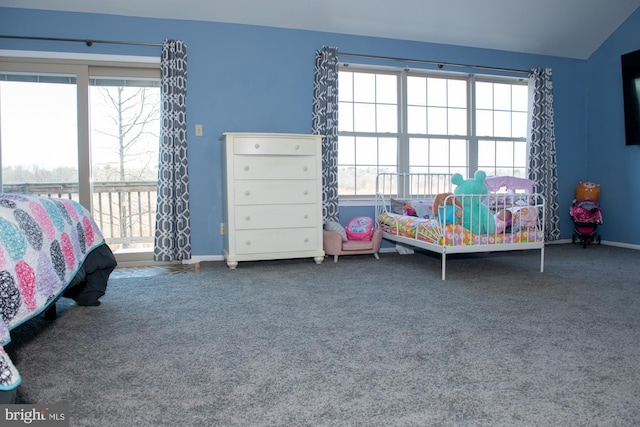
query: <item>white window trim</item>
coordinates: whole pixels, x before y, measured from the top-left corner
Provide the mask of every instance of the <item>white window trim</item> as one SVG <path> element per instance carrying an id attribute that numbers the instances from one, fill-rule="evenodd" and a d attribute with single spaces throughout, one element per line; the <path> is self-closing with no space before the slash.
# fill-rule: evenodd
<path id="1" fill-rule="evenodd" d="M 156 56 L 141 56 L 119 55 L 100 54 L 84 53 L 36 51 L 16 50 L 6 50 L 0 49 L 0 57 L 11 58 L 18 58 L 38 60 L 46 59 L 61 60 L 72 60 L 83 61 L 116 62 L 145 64 L 160 64 L 160 55 Z"/>

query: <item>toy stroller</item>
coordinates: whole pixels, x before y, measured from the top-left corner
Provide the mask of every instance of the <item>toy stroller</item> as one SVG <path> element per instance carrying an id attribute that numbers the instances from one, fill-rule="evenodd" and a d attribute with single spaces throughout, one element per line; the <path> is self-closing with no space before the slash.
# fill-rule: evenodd
<path id="1" fill-rule="evenodd" d="M 574 226 L 574 233 L 572 237 L 572 243 L 575 243 L 578 239 L 585 249 L 591 242 L 601 243 L 601 237 L 597 232 L 598 224 L 602 224 L 602 219 L 601 208 L 597 201 L 589 199 L 583 200 L 575 201 L 570 208 L 570 214 L 573 220 Z"/>

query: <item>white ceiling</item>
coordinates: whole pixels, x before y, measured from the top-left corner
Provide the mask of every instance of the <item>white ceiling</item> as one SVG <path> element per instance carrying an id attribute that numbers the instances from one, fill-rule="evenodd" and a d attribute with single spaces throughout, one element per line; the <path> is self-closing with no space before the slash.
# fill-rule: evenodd
<path id="1" fill-rule="evenodd" d="M 0 0 L 0 6 L 52 10 L 98 13 L 132 16 L 240 23 L 285 28 L 321 31 L 438 43 L 586 59 L 640 6 L 640 0 L 179 0 Z"/>

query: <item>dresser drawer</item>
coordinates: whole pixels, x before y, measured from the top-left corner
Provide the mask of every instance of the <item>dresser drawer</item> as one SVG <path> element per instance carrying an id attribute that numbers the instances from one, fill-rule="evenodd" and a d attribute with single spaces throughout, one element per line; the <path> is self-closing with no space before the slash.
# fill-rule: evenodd
<path id="1" fill-rule="evenodd" d="M 312 204 L 306 205 L 279 205 L 253 206 L 249 205 L 241 206 L 237 206 L 234 213 L 235 227 L 237 230 L 248 229 L 256 229 L 289 228 L 294 227 L 298 228 L 311 227 L 315 227 L 318 222 L 318 205 Z"/>
<path id="2" fill-rule="evenodd" d="M 308 180 L 317 179 L 318 174 L 316 158 L 308 156 L 266 156 L 262 157 L 254 156 L 234 156 L 233 163 L 233 169 L 234 179 L 310 179 Z"/>
<path id="3" fill-rule="evenodd" d="M 240 205 L 263 204 L 274 204 L 279 205 L 283 204 L 308 203 L 318 203 L 319 198 L 317 189 L 318 185 L 317 181 L 307 180 L 298 181 L 268 180 L 255 181 L 249 180 L 240 180 L 235 182 L 234 189 L 234 202 L 236 206 Z"/>
<path id="4" fill-rule="evenodd" d="M 243 136 L 241 137 L 235 137 L 233 150 L 234 154 L 247 155 L 298 155 L 302 156 L 307 155 L 315 155 L 319 141 L 311 140 L 307 138 L 280 136 L 276 136 L 272 138 L 266 139 L 262 136 Z"/>
<path id="5" fill-rule="evenodd" d="M 240 255 L 281 252 L 292 252 L 315 251 L 318 247 L 317 228 L 292 228 L 290 229 L 247 230 L 237 230 L 235 235 L 236 253 Z"/>

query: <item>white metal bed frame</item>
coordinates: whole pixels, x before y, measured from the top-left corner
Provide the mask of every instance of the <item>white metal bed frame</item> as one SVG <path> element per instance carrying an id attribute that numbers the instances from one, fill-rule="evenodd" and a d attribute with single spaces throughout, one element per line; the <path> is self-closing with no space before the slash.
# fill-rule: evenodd
<path id="1" fill-rule="evenodd" d="M 505 202 L 505 195 L 511 195 L 514 200 L 529 207 L 534 207 L 538 209 L 538 217 L 535 227 L 535 236 L 543 236 L 539 240 L 513 243 L 495 243 L 452 246 L 446 245 L 444 238 L 440 244 L 418 239 L 417 232 L 415 237 L 408 237 L 400 235 L 397 229 L 395 234 L 387 232 L 380 227 L 379 216 L 385 212 L 392 212 L 390 204 L 392 197 L 401 200 L 419 200 L 435 197 L 439 193 L 454 192 L 450 174 L 406 173 L 382 173 L 377 176 L 376 187 L 375 224 L 383 233 L 383 238 L 391 241 L 441 254 L 441 261 L 442 281 L 446 276 L 446 259 L 448 254 L 475 253 L 522 250 L 540 250 L 540 272 L 544 272 L 544 235 L 545 213 L 544 198 L 541 194 L 520 192 L 518 188 L 507 189 L 485 195 L 472 195 L 454 196 L 459 200 L 463 198 L 477 198 L 481 200 L 489 199 L 497 208 L 507 208 L 513 206 Z M 440 224 L 444 228 L 444 218 L 439 218 Z M 503 234 L 510 234 L 502 230 L 498 235 Z M 454 197 L 448 196 L 445 203 Z M 488 239 L 489 234 L 480 236 Z"/>

